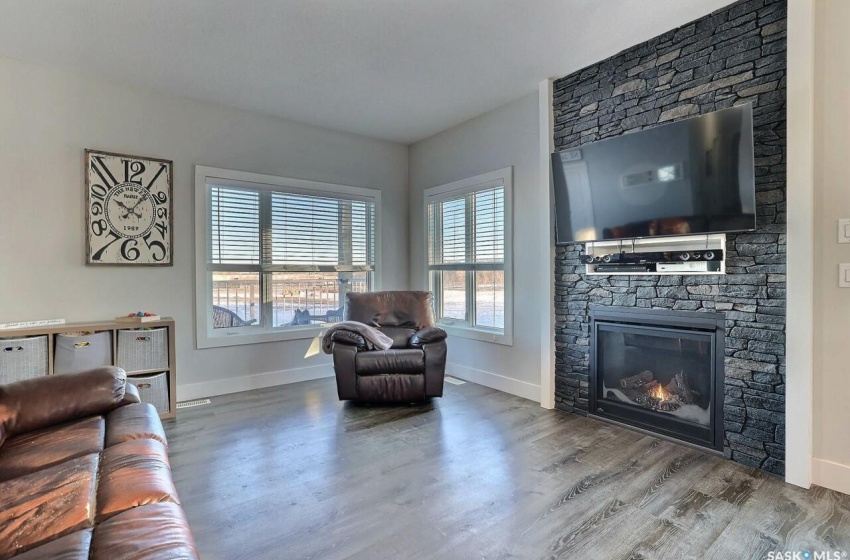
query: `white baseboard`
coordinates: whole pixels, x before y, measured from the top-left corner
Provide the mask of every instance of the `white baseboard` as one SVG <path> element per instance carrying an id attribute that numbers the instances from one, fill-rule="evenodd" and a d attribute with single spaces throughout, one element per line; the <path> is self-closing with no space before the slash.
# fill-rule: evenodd
<path id="1" fill-rule="evenodd" d="M 332 377 L 334 373 L 332 364 L 323 364 L 238 377 L 186 384 L 178 384 L 177 393 L 177 401 L 183 401 L 227 394 L 316 379 L 328 377 Z"/>
<path id="2" fill-rule="evenodd" d="M 184 401 L 233 393 L 334 376 L 333 367 L 330 363 L 313 366 L 269 372 L 245 376 L 186 384 L 179 384 L 177 390 L 177 401 Z M 467 366 L 448 363 L 447 373 L 458 378 L 485 386 L 537 402 L 540 400 L 540 386 Z"/>
<path id="3" fill-rule="evenodd" d="M 817 485 L 850 495 L 850 466 L 821 459 L 812 458 L 812 482 Z"/>
<path id="4" fill-rule="evenodd" d="M 497 374 L 470 367 L 452 363 L 447 363 L 446 370 L 447 374 L 458 378 L 531 400 L 540 403 L 541 390 L 539 385 L 507 377 Z"/>

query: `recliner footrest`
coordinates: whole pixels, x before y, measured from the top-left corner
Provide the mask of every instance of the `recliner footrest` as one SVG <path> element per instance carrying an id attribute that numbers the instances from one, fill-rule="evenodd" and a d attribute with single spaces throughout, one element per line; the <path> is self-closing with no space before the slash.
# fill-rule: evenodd
<path id="1" fill-rule="evenodd" d="M 386 375 L 358 376 L 357 381 L 357 400 L 368 402 L 408 402 L 421 400 L 425 398 L 425 376 L 420 374 L 384 374 Z"/>

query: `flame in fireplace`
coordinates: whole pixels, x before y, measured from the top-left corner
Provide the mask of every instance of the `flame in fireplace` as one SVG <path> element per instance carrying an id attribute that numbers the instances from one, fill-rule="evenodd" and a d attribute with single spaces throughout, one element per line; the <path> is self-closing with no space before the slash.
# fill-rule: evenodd
<path id="1" fill-rule="evenodd" d="M 654 388 L 650 393 L 651 397 L 661 402 L 669 400 L 671 396 L 669 392 L 659 385 Z"/>

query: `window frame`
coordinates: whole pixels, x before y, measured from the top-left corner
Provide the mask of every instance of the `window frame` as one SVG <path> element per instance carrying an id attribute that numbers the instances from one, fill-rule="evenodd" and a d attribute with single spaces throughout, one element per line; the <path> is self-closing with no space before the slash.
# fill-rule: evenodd
<path id="1" fill-rule="evenodd" d="M 381 190 L 225 169 L 195 165 L 195 214 L 194 218 L 195 238 L 195 307 L 196 347 L 200 349 L 290 340 L 311 339 L 321 335 L 326 326 L 314 325 L 290 327 L 250 326 L 213 329 L 211 308 L 213 304 L 212 277 L 207 265 L 208 243 L 208 230 L 210 223 L 208 196 L 210 181 L 217 186 L 232 186 L 260 190 L 312 195 L 322 195 L 370 201 L 375 203 L 374 222 L 374 267 L 371 273 L 371 290 L 380 290 L 381 264 Z M 247 265 L 221 265 L 222 268 L 238 268 L 247 272 L 260 266 Z M 265 304 L 262 312 L 267 311 Z"/>
<path id="2" fill-rule="evenodd" d="M 453 336 L 511 346 L 513 345 L 513 300 L 512 247 L 513 243 L 512 226 L 512 202 L 513 166 L 504 168 L 430 188 L 424 190 L 424 258 L 425 284 L 434 294 L 439 326 Z M 431 246 L 429 235 L 429 204 L 489 189 L 502 185 L 504 193 L 504 330 L 472 325 L 472 319 L 475 315 L 475 270 L 469 270 L 467 274 L 466 289 L 467 297 L 466 308 L 469 321 L 460 323 L 445 323 L 440 316 L 441 294 L 436 286 L 432 284 L 432 270 L 429 261 Z"/>

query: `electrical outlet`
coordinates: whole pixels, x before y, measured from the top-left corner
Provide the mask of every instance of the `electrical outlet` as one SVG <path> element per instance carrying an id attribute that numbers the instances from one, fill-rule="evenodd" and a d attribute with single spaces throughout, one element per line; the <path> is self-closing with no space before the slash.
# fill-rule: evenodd
<path id="1" fill-rule="evenodd" d="M 840 263 L 839 266 L 839 287 L 850 288 L 850 263 Z"/>
<path id="2" fill-rule="evenodd" d="M 850 243 L 850 219 L 838 219 L 838 243 Z"/>

